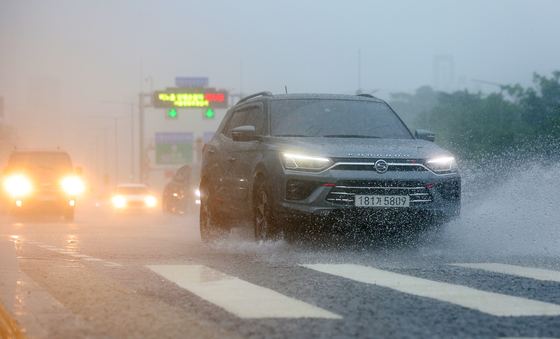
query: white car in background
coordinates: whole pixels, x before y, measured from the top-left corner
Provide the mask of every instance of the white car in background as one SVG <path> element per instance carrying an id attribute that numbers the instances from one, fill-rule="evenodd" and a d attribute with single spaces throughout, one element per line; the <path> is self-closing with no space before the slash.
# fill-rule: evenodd
<path id="1" fill-rule="evenodd" d="M 143 184 L 121 184 L 116 187 L 115 193 L 111 199 L 115 212 L 127 212 L 154 211 L 158 205 L 158 202 L 155 194 L 151 191 L 147 185 Z"/>

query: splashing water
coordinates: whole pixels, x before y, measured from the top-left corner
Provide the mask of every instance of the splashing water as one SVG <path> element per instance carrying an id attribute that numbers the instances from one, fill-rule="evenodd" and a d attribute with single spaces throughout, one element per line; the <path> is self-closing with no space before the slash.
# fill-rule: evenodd
<path id="1" fill-rule="evenodd" d="M 498 171 L 486 167 L 486 172 L 492 172 L 494 176 L 477 170 L 463 175 L 463 197 L 462 214 L 460 219 L 449 223 L 443 241 L 449 241 L 460 252 L 468 252 L 482 254 L 525 255 L 551 255 L 555 256 L 560 254 L 560 195 L 558 187 L 560 183 L 560 171 L 554 166 L 535 165 L 531 167 L 503 173 L 500 180 L 496 181 Z"/>
<path id="2" fill-rule="evenodd" d="M 212 246 L 209 251 L 214 252 L 249 255 L 266 261 L 303 260 L 318 260 L 326 258 L 356 260 L 369 256 L 382 257 L 406 256 L 419 250 L 426 255 L 437 253 L 451 255 L 468 256 L 477 255 L 481 256 L 542 255 L 555 257 L 560 255 L 560 168 L 536 164 L 530 167 L 511 169 L 502 161 L 494 161 L 482 166 L 463 167 L 468 168 L 462 174 L 463 185 L 462 210 L 461 217 L 447 224 L 443 233 L 435 240 L 425 241 L 413 246 L 406 245 L 395 248 L 383 248 L 367 246 L 363 249 L 349 248 L 301 246 L 289 244 L 283 241 L 253 242 L 251 235 L 233 234 L 230 238 Z"/>

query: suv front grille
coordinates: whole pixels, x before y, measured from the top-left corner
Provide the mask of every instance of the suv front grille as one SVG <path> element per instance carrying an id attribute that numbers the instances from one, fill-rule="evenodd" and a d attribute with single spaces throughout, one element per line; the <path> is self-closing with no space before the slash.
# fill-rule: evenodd
<path id="1" fill-rule="evenodd" d="M 375 165 L 376 161 L 380 160 L 384 160 L 388 163 L 388 167 L 387 171 L 425 171 L 429 170 L 423 165 L 423 159 L 403 159 L 381 158 L 332 158 L 335 164 L 331 169 L 334 170 L 368 171 L 376 172 Z"/>
<path id="2" fill-rule="evenodd" d="M 418 205 L 432 202 L 433 198 L 423 183 L 416 181 L 339 181 L 330 191 L 326 198 L 328 202 L 341 205 L 354 205 L 355 195 L 408 195 L 410 198 L 410 205 Z"/>
<path id="3" fill-rule="evenodd" d="M 344 163 L 342 164 L 337 164 L 331 168 L 334 170 L 341 170 L 362 171 L 369 171 L 376 172 L 375 165 L 373 164 L 356 164 Z M 390 163 L 388 167 L 387 171 L 391 172 L 392 171 L 428 171 L 425 167 L 415 164 L 396 164 Z"/>

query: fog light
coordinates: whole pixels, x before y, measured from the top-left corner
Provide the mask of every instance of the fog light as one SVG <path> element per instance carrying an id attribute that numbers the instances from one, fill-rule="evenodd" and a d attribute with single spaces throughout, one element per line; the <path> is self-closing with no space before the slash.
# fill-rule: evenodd
<path id="1" fill-rule="evenodd" d="M 74 200 L 70 200 L 69 203 L 69 205 L 73 207 L 75 205 L 75 201 Z"/>
<path id="2" fill-rule="evenodd" d="M 22 202 L 19 200 L 17 200 L 16 203 L 17 206 L 20 207 L 22 206 Z"/>

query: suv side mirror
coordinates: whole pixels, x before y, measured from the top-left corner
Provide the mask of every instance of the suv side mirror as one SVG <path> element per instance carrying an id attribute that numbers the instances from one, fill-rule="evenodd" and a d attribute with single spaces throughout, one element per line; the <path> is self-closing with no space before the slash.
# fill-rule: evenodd
<path id="1" fill-rule="evenodd" d="M 435 140 L 435 135 L 433 132 L 426 130 L 420 129 L 416 129 L 414 134 L 415 138 L 429 141 L 434 142 Z"/>
<path id="2" fill-rule="evenodd" d="M 251 141 L 256 139 L 256 134 L 255 127 L 253 126 L 240 126 L 233 129 L 232 130 L 232 139 L 235 141 Z"/>
<path id="3" fill-rule="evenodd" d="M 78 167 L 80 166 L 76 167 L 75 172 L 77 175 L 81 175 L 83 174 L 83 170 L 82 167 Z"/>

